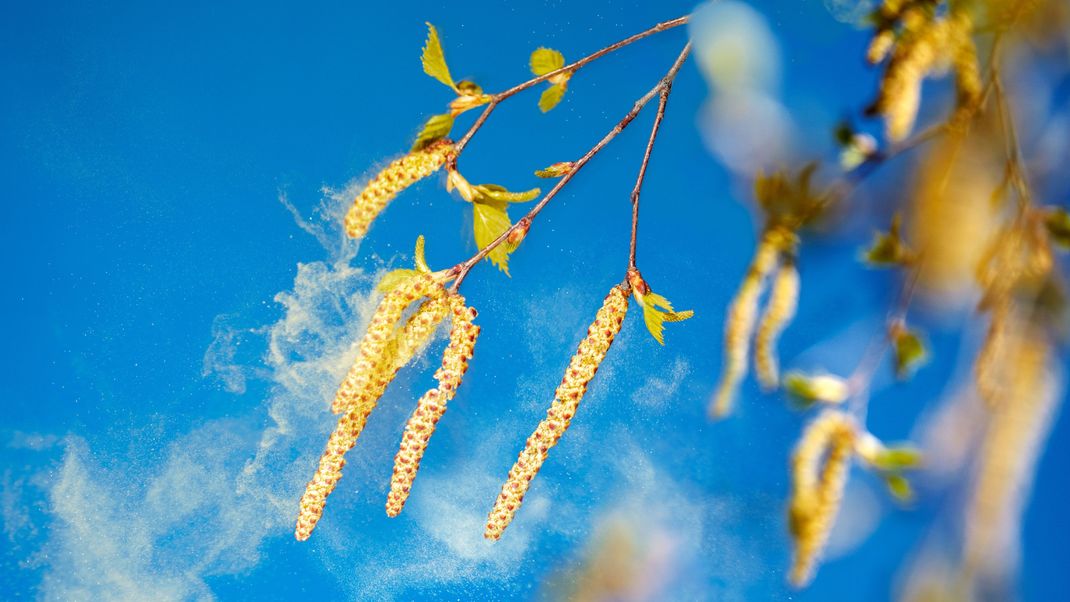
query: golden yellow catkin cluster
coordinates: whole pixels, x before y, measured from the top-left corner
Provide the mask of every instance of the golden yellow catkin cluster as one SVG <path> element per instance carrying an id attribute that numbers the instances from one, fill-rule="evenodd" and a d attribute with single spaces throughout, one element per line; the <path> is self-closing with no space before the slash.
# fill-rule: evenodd
<path id="1" fill-rule="evenodd" d="M 1060 397 L 1051 366 L 1051 347 L 1038 325 L 1026 326 L 1014 355 L 1006 358 L 1009 365 L 1003 375 L 1007 380 L 1000 387 L 1003 397 L 998 406 L 990 409 L 991 415 L 977 459 L 974 487 L 967 506 L 963 548 L 963 567 L 965 576 L 981 579 L 1000 579 L 1015 566 L 1021 517 L 1035 471 L 1038 456 L 1051 425 L 1054 409 Z"/>
<path id="2" fill-rule="evenodd" d="M 772 279 L 771 288 L 765 311 L 759 322 L 755 338 L 755 367 L 758 380 L 762 387 L 768 390 L 775 389 L 779 384 L 779 363 L 776 352 L 776 345 L 778 337 L 795 315 L 800 287 L 800 280 L 793 256 L 784 256 Z"/>
<path id="3" fill-rule="evenodd" d="M 531 482 L 547 457 L 549 449 L 555 445 L 568 427 L 589 384 L 619 331 L 628 308 L 628 292 L 621 286 L 616 286 L 608 294 L 569 365 L 555 394 L 555 398 L 546 415 L 529 438 L 514 465 L 488 517 L 484 537 L 491 540 L 499 539 L 519 508 Z"/>
<path id="4" fill-rule="evenodd" d="M 396 195 L 417 181 L 437 171 L 445 162 L 453 147 L 452 142 L 447 139 L 442 139 L 434 142 L 421 149 L 414 150 L 392 162 L 374 177 L 355 198 L 344 219 L 344 229 L 348 236 L 358 238 L 364 236 L 377 216 Z"/>
<path id="5" fill-rule="evenodd" d="M 780 227 L 767 228 L 759 243 L 743 281 L 727 312 L 724 339 L 724 364 L 719 383 L 710 406 L 710 414 L 715 417 L 723 417 L 731 411 L 739 385 L 746 374 L 751 340 L 754 335 L 759 312 L 759 302 L 765 283 L 773 272 L 777 272 L 772 292 L 756 342 L 760 352 L 756 360 L 760 365 L 762 384 L 776 383 L 779 379 L 776 373 L 775 340 L 794 314 L 799 289 L 798 276 L 792 255 L 796 241 L 794 233 Z"/>
<path id="6" fill-rule="evenodd" d="M 395 457 L 391 486 L 386 505 L 386 513 L 392 517 L 397 516 L 402 510 L 410 491 L 428 442 L 445 410 L 447 402 L 453 398 L 468 367 L 480 328 L 472 322 L 477 313 L 475 309 L 466 306 L 464 297 L 452 293 L 448 298 L 448 304 L 452 326 L 450 341 L 443 354 L 441 365 L 434 375 L 439 386 L 426 392 L 419 400 L 415 410 L 407 422 L 399 450 Z"/>
<path id="7" fill-rule="evenodd" d="M 881 84 L 878 97 L 871 110 L 885 116 L 887 136 L 894 141 L 902 140 L 911 132 L 920 106 L 922 81 L 931 74 L 942 71 L 949 64 L 955 73 L 958 96 L 957 107 L 960 111 L 971 112 L 982 95 L 982 86 L 976 48 L 972 40 L 973 20 L 965 10 L 951 10 L 947 16 L 939 17 L 928 0 L 889 0 L 877 13 L 878 24 L 877 31 L 867 51 L 867 60 L 875 64 L 890 56 Z"/>
<path id="8" fill-rule="evenodd" d="M 326 500 L 339 481 L 345 464 L 344 455 L 354 446 L 367 422 L 368 417 L 399 368 L 410 360 L 415 352 L 426 343 L 444 316 L 444 289 L 430 274 L 418 274 L 403 282 L 386 294 L 375 311 L 361 345 L 357 360 L 339 389 L 332 408 L 342 415 L 329 439 L 316 471 L 300 501 L 295 537 L 302 541 L 307 539 L 322 515 Z M 422 304 L 404 325 L 396 327 L 406 308 L 416 301 L 429 296 L 428 300 Z"/>
<path id="9" fill-rule="evenodd" d="M 795 586 L 800 588 L 808 583 L 833 525 L 841 503 L 851 458 L 857 437 L 856 422 L 844 412 L 830 410 L 821 414 L 811 422 L 803 434 L 791 458 L 792 494 L 789 507 L 789 529 L 796 545 L 788 580 Z"/>
<path id="10" fill-rule="evenodd" d="M 410 354 L 400 363 L 405 364 L 430 336 L 441 319 L 430 323 L 435 313 L 445 315 L 432 306 L 421 308 L 405 326 L 400 345 L 395 334 L 395 328 L 405 311 L 414 301 L 425 296 L 442 297 L 446 293 L 430 274 L 417 274 L 387 293 L 373 314 L 353 365 L 337 391 L 331 410 L 336 414 L 350 411 L 356 407 L 374 405 L 396 373 L 394 351 L 395 346 Z"/>

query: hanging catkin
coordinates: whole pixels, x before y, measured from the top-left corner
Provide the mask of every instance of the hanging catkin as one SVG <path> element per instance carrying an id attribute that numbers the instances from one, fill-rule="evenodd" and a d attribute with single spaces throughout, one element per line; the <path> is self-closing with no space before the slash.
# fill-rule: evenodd
<path id="1" fill-rule="evenodd" d="M 415 410 L 408 420 L 399 450 L 395 457 L 391 486 L 386 505 L 386 513 L 393 518 L 400 513 L 406 501 L 429 440 L 445 410 L 447 402 L 453 398 L 471 359 L 480 327 L 472 323 L 477 313 L 474 308 L 465 306 L 465 298 L 456 294 L 451 294 L 448 299 L 452 327 L 450 341 L 443 354 L 441 366 L 434 374 L 439 386 L 426 392 L 420 399 Z"/>
<path id="2" fill-rule="evenodd" d="M 800 285 L 799 275 L 793 257 L 784 256 L 773 277 L 769 297 L 755 335 L 755 369 L 758 380 L 762 387 L 768 390 L 775 389 L 779 383 L 779 366 L 776 347 L 779 335 L 794 317 L 796 311 Z"/>
<path id="3" fill-rule="evenodd" d="M 555 398 L 546 415 L 526 442 L 526 447 L 520 453 L 489 515 L 484 534 L 487 539 L 497 540 L 513 518 L 520 506 L 531 482 L 547 457 L 549 449 L 555 445 L 568 427 L 589 384 L 619 331 L 628 307 L 628 293 L 620 286 L 616 286 L 608 294 L 569 365 L 555 394 Z"/>
<path id="4" fill-rule="evenodd" d="M 798 443 L 791 459 L 792 493 L 789 508 L 789 527 L 795 543 L 795 549 L 789 579 L 794 586 L 801 587 L 809 581 L 819 556 L 827 540 L 841 503 L 849 465 L 856 438 L 856 428 L 853 419 L 843 412 L 826 411 L 811 422 Z"/>
<path id="5" fill-rule="evenodd" d="M 452 141 L 444 139 L 432 143 L 422 149 L 414 150 L 391 163 L 376 175 L 355 198 L 344 219 L 344 229 L 348 236 L 358 238 L 364 236 L 375 219 L 391 200 L 400 192 L 417 181 L 433 173 L 442 167 L 452 149 Z"/>
<path id="6" fill-rule="evenodd" d="M 444 295 L 444 289 L 428 274 L 419 274 L 403 282 L 387 293 L 374 312 L 364 337 L 361 341 L 358 354 L 350 370 L 340 386 L 331 407 L 332 413 L 346 412 L 359 405 L 374 404 L 385 387 L 384 379 L 393 374 L 392 346 L 395 341 L 395 328 L 406 308 L 418 299 L 428 295 L 434 297 Z"/>
<path id="7" fill-rule="evenodd" d="M 759 298 L 765 281 L 776 264 L 783 234 L 775 229 L 769 229 L 760 240 L 751 263 L 738 291 L 729 308 L 725 323 L 723 368 L 719 384 L 710 407 L 711 415 L 721 418 L 731 410 L 738 386 L 746 374 L 751 338 L 754 332 Z"/>

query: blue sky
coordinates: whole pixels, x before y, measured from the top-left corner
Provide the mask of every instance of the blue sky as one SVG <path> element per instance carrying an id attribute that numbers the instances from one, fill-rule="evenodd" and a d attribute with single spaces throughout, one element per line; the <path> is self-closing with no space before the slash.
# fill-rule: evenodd
<path id="1" fill-rule="evenodd" d="M 603 297 L 626 268 L 630 191 L 653 113 L 645 112 L 542 213 L 504 276 L 488 264 L 477 267 L 462 289 L 484 328 L 469 373 L 433 439 L 406 512 L 391 520 L 382 511 L 394 450 L 412 403 L 427 387 L 441 341 L 383 397 L 311 541 L 292 540 L 296 503 L 333 422 L 326 405 L 375 301 L 373 285 L 384 268 L 408 265 L 415 236 L 425 234 L 431 267 L 445 268 L 473 253 L 469 208 L 433 178 L 399 196 L 360 244 L 344 242 L 336 222 L 359 183 L 406 149 L 423 119 L 446 106 L 450 92 L 421 72 L 418 58 L 428 20 L 439 28 L 453 72 L 497 91 L 527 78 L 527 56 L 540 45 L 556 47 L 571 59 L 694 8 L 690 2 L 425 2 L 299 6 L 280 3 L 36 3 L 6 6 L 0 19 L 0 173 L 6 197 L 0 204 L 0 248 L 10 262 L 0 307 L 10 320 L 0 383 L 3 535 L 0 594 L 51 599 L 276 599 L 314 595 L 400 599 L 529 598 L 615 524 L 625 524 L 673 567 L 665 593 L 679 599 L 884 599 L 949 499 L 936 489 L 911 512 L 888 503 L 876 480 L 857 473 L 851 495 L 881 520 L 845 531 L 810 589 L 794 594 L 783 580 L 790 551 L 785 529 L 786 457 L 806 418 L 747 382 L 733 420 L 710 425 L 704 407 L 720 369 L 722 317 L 754 247 L 748 177 L 727 167 L 707 129 L 711 87 L 693 59 L 681 71 L 646 179 L 638 263 L 651 286 L 697 316 L 668 329 L 665 348 L 651 340 L 634 308 L 570 429 L 538 478 L 517 520 L 497 545 L 482 542 L 480 525 L 524 439 L 543 414 L 564 367 Z M 687 39 L 681 28 L 643 41 L 579 72 L 562 106 L 542 116 L 533 91 L 504 103 L 465 153 L 461 166 L 469 179 L 523 189 L 538 185 L 532 170 L 583 153 L 663 74 Z M 861 62 L 866 36 L 819 1 L 756 3 L 777 57 L 759 88 L 791 117 L 784 158 L 834 159 L 831 130 L 840 117 L 870 102 L 877 76 Z M 895 201 L 895 164 L 854 197 L 874 204 L 838 234 L 803 244 L 800 313 L 780 346 L 786 364 L 847 372 L 880 325 L 896 286 L 892 274 L 865 270 L 854 259 L 882 208 Z M 1041 461 L 1024 528 L 1023 597 L 1043 600 L 1070 587 L 1068 551 L 1051 534 L 1067 532 L 1068 427 L 1059 420 Z M 952 392 L 978 332 L 957 336 L 958 322 L 918 320 L 929 329 L 934 359 L 908 384 L 876 379 L 869 428 L 888 441 L 908 438 L 918 418 Z M 1030 133 L 1067 118 L 1065 79 L 1042 72 L 1021 77 L 1052 78 L 1048 100 Z M 1066 199 L 1066 178 L 1041 192 Z"/>

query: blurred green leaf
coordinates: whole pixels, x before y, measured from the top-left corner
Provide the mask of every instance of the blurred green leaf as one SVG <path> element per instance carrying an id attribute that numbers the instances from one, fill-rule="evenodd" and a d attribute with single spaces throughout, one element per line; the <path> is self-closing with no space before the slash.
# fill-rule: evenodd
<path id="1" fill-rule="evenodd" d="M 909 377 L 913 372 L 927 357 L 927 350 L 925 344 L 916 332 L 905 328 L 899 328 L 895 333 L 893 340 L 895 367 L 896 376 L 901 379 Z"/>
<path id="2" fill-rule="evenodd" d="M 1065 208 L 1052 208 L 1047 213 L 1045 220 L 1045 224 L 1052 239 L 1058 246 L 1065 250 L 1070 250 L 1070 215 Z"/>

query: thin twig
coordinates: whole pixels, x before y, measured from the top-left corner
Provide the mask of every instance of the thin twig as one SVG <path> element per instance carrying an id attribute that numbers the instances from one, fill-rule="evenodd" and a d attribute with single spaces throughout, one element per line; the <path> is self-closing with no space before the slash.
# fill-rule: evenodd
<path id="1" fill-rule="evenodd" d="M 502 92 L 492 95 L 489 103 L 466 133 L 455 145 L 450 167 L 474 135 L 483 125 L 500 102 L 518 93 L 561 74 L 572 73 L 591 62 L 628 45 L 654 34 L 683 25 L 688 23 L 689 16 L 683 16 L 671 20 L 659 23 L 644 31 L 619 41 L 563 67 L 554 71 L 535 77 Z"/>
<path id="2" fill-rule="evenodd" d="M 522 218 L 467 260 L 450 269 L 451 276 L 455 277 L 451 290 L 456 291 L 470 270 L 509 237 L 511 233 L 521 228 L 529 228 L 533 220 L 539 213 L 585 165 L 629 125 L 654 96 L 658 94 L 674 80 L 690 51 L 691 46 L 689 42 L 664 77 L 650 90 L 635 102 L 631 110 L 596 144 L 574 163 L 551 190 Z"/>
<path id="3" fill-rule="evenodd" d="M 659 104 L 634 188 L 631 193 L 632 215 L 629 258 L 629 270 L 636 270 L 636 257 L 637 235 L 639 204 L 641 190 L 654 144 L 659 132 L 660 126 L 663 119 L 675 75 L 691 50 L 690 41 L 686 46 L 667 76 L 660 83 Z"/>

